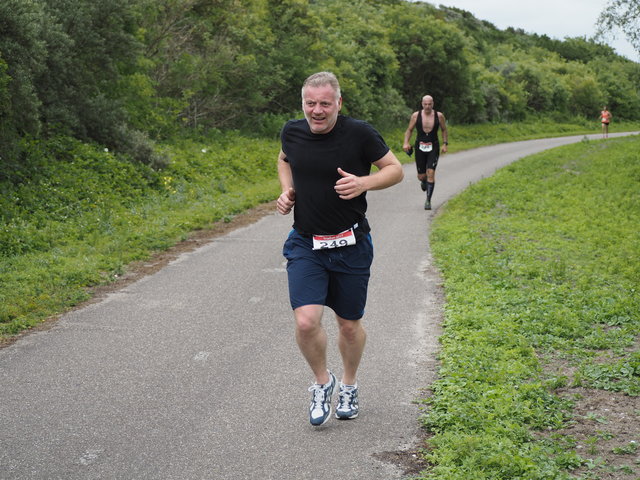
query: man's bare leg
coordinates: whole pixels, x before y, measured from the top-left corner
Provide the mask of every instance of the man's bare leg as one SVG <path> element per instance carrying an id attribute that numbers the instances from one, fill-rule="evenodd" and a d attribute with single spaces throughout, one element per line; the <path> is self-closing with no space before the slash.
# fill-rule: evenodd
<path id="1" fill-rule="evenodd" d="M 326 357 L 327 347 L 327 337 L 326 332 L 321 322 L 324 308 L 322 305 L 305 305 L 294 310 L 294 314 L 296 326 L 295 330 L 296 340 L 301 351 L 313 373 L 317 384 L 325 384 L 330 381 L 327 369 L 327 361 Z"/>
<path id="2" fill-rule="evenodd" d="M 366 333 L 362 324 L 362 320 L 347 320 L 336 315 L 339 328 L 339 336 L 338 343 L 343 363 L 343 372 L 342 383 L 349 385 L 355 385 L 357 380 L 357 372 L 362 356 L 366 342 Z"/>

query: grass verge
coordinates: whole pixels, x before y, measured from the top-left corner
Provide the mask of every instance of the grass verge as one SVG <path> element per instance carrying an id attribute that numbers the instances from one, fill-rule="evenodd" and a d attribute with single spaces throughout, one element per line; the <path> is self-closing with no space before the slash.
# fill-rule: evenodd
<path id="1" fill-rule="evenodd" d="M 597 458 L 593 450 L 579 450 L 578 442 L 553 434 L 580 421 L 572 409 L 587 389 L 605 391 L 629 405 L 627 423 L 639 424 L 640 358 L 637 347 L 640 324 L 640 187 L 640 138 L 636 137 L 605 141 L 586 141 L 535 155 L 504 168 L 447 203 L 442 214 L 434 222 L 431 237 L 432 252 L 443 275 L 446 295 L 445 326 L 441 341 L 441 371 L 422 421 L 431 434 L 425 456 L 432 465 L 422 478 L 439 479 L 545 479 L 586 478 L 638 479 L 638 460 L 634 455 L 637 430 L 624 428 L 612 434 L 619 445 Z"/>

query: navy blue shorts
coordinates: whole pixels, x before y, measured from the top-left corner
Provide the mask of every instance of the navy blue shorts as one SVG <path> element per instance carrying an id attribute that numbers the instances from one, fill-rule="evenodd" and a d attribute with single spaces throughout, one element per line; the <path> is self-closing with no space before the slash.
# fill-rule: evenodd
<path id="1" fill-rule="evenodd" d="M 290 302 L 293 309 L 307 305 L 325 305 L 333 309 L 338 316 L 348 320 L 358 320 L 363 317 L 367 296 L 370 269 L 373 259 L 373 247 L 371 236 L 356 230 L 356 245 L 320 250 L 312 250 L 313 242 L 311 237 L 304 236 L 292 229 L 283 247 L 283 255 L 288 260 L 287 267 Z"/>

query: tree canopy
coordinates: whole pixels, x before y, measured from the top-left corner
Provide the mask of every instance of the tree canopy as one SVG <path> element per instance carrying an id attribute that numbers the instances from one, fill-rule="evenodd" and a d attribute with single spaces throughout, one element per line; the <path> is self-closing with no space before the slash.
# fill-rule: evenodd
<path id="1" fill-rule="evenodd" d="M 597 33 L 601 38 L 618 29 L 622 31 L 627 39 L 636 50 L 640 53 L 640 2 L 637 0 L 609 0 L 608 4 L 599 17 L 599 29 Z"/>
<path id="2" fill-rule="evenodd" d="M 554 39 L 513 29 L 501 30 L 463 10 L 401 0 L 105 0 L 4 0 L 0 5 L 0 138 L 3 164 L 17 159 L 13 148 L 20 139 L 66 134 L 126 153 L 143 162 L 157 164 L 150 141 L 169 138 L 179 132 L 213 129 L 240 129 L 259 134 L 275 135 L 286 118 L 299 115 L 301 83 L 312 72 L 325 69 L 334 71 L 342 83 L 346 113 L 371 121 L 382 129 L 403 124 L 425 94 L 429 94 L 451 122 L 462 123 L 513 121 L 537 115 L 594 117 L 602 104 L 608 104 L 618 118 L 638 119 L 640 108 L 640 65 L 615 54 L 608 45 L 586 38 Z M 605 25 L 624 25 L 630 35 L 637 35 L 637 1 L 612 0 L 603 18 Z"/>

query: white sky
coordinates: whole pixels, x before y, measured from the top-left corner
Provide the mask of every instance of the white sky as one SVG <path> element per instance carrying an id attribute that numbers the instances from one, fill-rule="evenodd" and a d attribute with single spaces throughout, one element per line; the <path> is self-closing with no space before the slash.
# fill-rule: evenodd
<path id="1" fill-rule="evenodd" d="M 607 4 L 607 0 L 439 0 L 427 0 L 432 4 L 437 6 L 442 5 L 459 8 L 471 12 L 476 18 L 488 21 L 503 30 L 509 27 L 520 28 L 529 33 L 545 34 L 552 38 L 562 40 L 566 37 L 576 37 L 585 36 L 589 38 L 595 34 L 597 18 Z M 640 56 L 624 38 L 620 32 L 615 40 L 609 38 L 607 42 L 617 53 L 640 63 Z"/>

